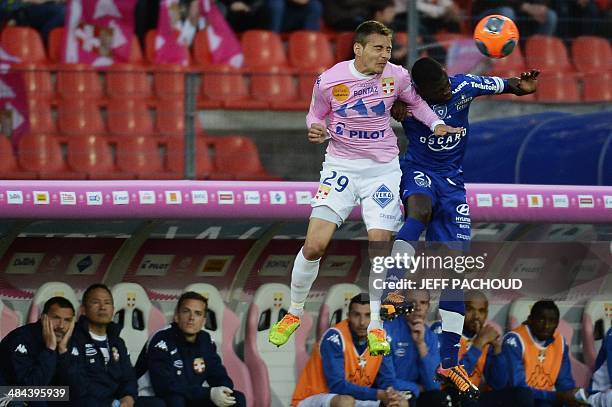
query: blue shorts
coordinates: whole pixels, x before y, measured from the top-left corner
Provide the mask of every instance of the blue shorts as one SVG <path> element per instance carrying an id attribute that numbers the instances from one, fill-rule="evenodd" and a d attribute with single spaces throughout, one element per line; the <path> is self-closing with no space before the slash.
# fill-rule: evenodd
<path id="1" fill-rule="evenodd" d="M 471 238 L 471 221 L 469 207 L 467 203 L 464 183 L 462 175 L 452 177 L 444 177 L 432 171 L 422 169 L 412 163 L 401 162 L 402 176 L 400 187 L 402 202 L 406 202 L 408 197 L 415 194 L 423 194 L 431 197 L 432 205 L 432 216 L 426 232 L 426 240 L 432 242 L 469 242 Z M 458 245 L 457 250 L 466 249 L 468 245 Z"/>

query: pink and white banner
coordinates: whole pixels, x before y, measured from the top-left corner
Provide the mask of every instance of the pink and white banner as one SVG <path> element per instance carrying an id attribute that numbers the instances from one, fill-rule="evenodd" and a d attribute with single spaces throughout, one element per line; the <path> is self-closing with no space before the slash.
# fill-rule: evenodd
<path id="1" fill-rule="evenodd" d="M 20 62 L 19 58 L 12 56 L 0 47 L 0 133 L 11 138 L 12 145 L 16 149 L 19 142 L 22 137 L 29 133 L 29 122 L 28 107 L 25 86 L 22 73 L 14 69 L 15 64 Z"/>
<path id="2" fill-rule="evenodd" d="M 111 65 L 116 62 L 128 62 L 131 54 L 131 44 L 134 28 L 134 8 L 137 0 L 69 0 L 66 16 L 66 31 L 64 52 L 62 60 L 67 63 L 83 63 L 98 67 Z"/>
<path id="3" fill-rule="evenodd" d="M 182 21 L 180 16 L 178 0 L 163 0 L 160 9 L 159 19 L 155 44 L 156 53 L 155 58 L 155 64 L 176 64 L 187 65 L 189 61 L 188 49 L 196 29 L 187 21 Z M 228 64 L 238 68 L 242 66 L 243 56 L 239 40 L 215 4 L 209 0 L 202 0 L 200 4 L 200 24 L 206 32 L 208 42 L 213 64 Z"/>

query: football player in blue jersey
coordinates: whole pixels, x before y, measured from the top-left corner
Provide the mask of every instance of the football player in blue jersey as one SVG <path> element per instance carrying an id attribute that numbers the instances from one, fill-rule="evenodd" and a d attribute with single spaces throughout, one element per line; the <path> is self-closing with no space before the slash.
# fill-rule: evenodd
<path id="1" fill-rule="evenodd" d="M 520 96 L 536 92 L 539 71 L 531 70 L 524 72 L 518 77 L 505 78 L 459 74 L 449 77 L 441 64 L 430 58 L 421 58 L 412 67 L 411 74 L 416 90 L 438 116 L 450 126 L 465 129 L 461 132 L 440 137 L 436 136 L 425 126 L 410 116 L 404 104 L 396 102 L 392 110 L 393 117 L 401 122 L 409 142 L 408 150 L 401 159 L 402 177 L 400 192 L 405 209 L 405 223 L 396 236 L 393 252 L 413 256 L 415 251 L 410 242 L 417 242 L 423 230 L 427 229 L 426 238 L 427 242 L 442 242 L 452 253 L 459 254 L 466 249 L 470 239 L 470 215 L 463 178 L 462 164 L 469 135 L 468 113 L 471 102 L 478 96 L 510 93 Z M 437 371 L 438 375 L 450 381 L 464 394 L 470 397 L 478 397 L 478 389 L 471 383 L 465 370 L 458 362 L 458 346 L 462 331 L 464 315 L 463 291 L 457 290 L 442 290 L 439 307 L 442 320 L 442 333 L 440 337 L 440 350 L 441 364 Z"/>

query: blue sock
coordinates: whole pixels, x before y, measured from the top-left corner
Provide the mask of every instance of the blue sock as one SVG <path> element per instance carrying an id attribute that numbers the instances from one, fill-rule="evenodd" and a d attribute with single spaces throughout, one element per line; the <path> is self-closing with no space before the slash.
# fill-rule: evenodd
<path id="1" fill-rule="evenodd" d="M 420 236 L 422 232 L 425 228 L 425 224 L 414 218 L 409 217 L 405 220 L 404 224 L 396 236 L 396 240 L 402 240 L 408 242 L 413 242 L 418 241 Z"/>
<path id="2" fill-rule="evenodd" d="M 459 344 L 463 328 L 465 310 L 463 290 L 444 289 L 441 293 L 439 305 L 439 311 L 442 318 L 442 332 L 440 336 L 440 356 L 443 369 L 458 365 L 458 358 Z"/>

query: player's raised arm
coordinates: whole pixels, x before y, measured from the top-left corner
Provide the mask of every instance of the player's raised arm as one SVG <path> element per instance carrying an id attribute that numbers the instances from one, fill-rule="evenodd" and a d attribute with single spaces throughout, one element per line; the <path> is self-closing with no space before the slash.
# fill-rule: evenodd
<path id="1" fill-rule="evenodd" d="M 533 93 L 537 90 L 537 78 L 540 72 L 537 70 L 533 69 L 522 73 L 520 77 L 511 77 L 506 79 L 508 85 L 504 93 L 511 93 L 518 96 L 521 96 Z"/>

